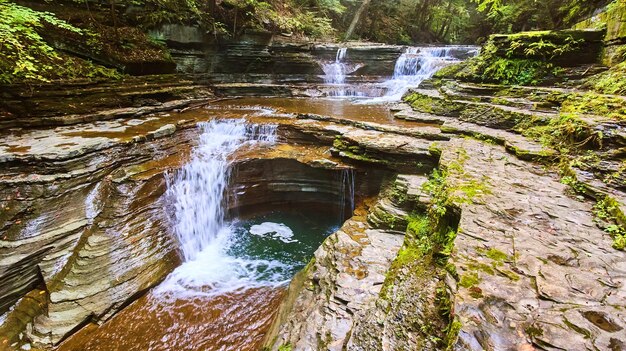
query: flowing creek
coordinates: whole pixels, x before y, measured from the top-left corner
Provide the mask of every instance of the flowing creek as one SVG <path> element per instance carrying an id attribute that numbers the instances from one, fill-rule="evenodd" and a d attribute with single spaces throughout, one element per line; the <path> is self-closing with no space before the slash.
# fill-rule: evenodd
<path id="1" fill-rule="evenodd" d="M 153 118 L 162 124 L 166 121 L 192 120 L 198 123 L 197 143 L 188 157 L 188 161 L 177 171 L 169 175 L 165 197 L 172 231 L 176 237 L 182 262 L 163 282 L 132 303 L 102 326 L 88 325 L 60 345 L 60 351 L 79 350 L 101 351 L 110 350 L 258 350 L 279 306 L 288 282 L 308 262 L 319 245 L 359 208 L 361 197 L 358 193 L 359 173 L 347 167 L 324 173 L 329 179 L 323 186 L 331 187 L 330 195 L 322 201 L 314 197 L 297 206 L 261 205 L 254 208 L 241 210 L 237 203 L 242 192 L 238 192 L 237 174 L 250 166 L 236 166 L 249 153 L 285 152 L 290 148 L 296 153 L 316 152 L 314 148 L 301 148 L 281 142 L 280 124 L 293 119 L 300 114 L 312 114 L 399 127 L 418 125 L 394 119 L 386 102 L 397 101 L 409 87 L 417 86 L 443 66 L 456 61 L 446 48 L 410 48 L 398 59 L 393 76 L 388 81 L 377 83 L 384 95 L 370 96 L 347 84 L 348 75 L 358 70 L 359 63 L 349 63 L 350 49 L 338 50 L 335 61 L 324 64 L 325 82 L 333 88 L 332 98 L 251 98 L 229 99 L 178 114 L 161 113 Z M 320 192 L 318 188 L 311 188 L 310 193 Z"/>

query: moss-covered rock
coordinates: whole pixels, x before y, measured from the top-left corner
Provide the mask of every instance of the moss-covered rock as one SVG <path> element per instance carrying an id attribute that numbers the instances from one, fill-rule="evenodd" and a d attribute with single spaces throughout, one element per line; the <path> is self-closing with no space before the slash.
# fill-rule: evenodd
<path id="1" fill-rule="evenodd" d="M 623 44 L 626 44 L 626 2 L 622 1 L 614 1 L 609 5 L 603 11 L 592 17 L 575 25 L 574 29 L 606 29 L 606 35 L 604 39 L 606 46 L 603 52 L 602 58 L 604 63 L 612 66 L 625 60 Z"/>
<path id="2" fill-rule="evenodd" d="M 432 96 L 416 91 L 411 91 L 403 97 L 404 101 L 411 105 L 414 110 L 421 112 L 443 116 L 458 117 L 461 111 L 464 107 L 463 105 L 452 101 Z"/>
<path id="3" fill-rule="evenodd" d="M 540 31 L 536 32 L 526 32 L 509 35 L 492 35 L 479 56 L 436 73 L 435 78 L 454 78 L 462 81 L 519 85 L 537 85 L 548 82 L 557 78 L 562 74 L 564 68 L 582 64 L 592 64 L 598 61 L 602 47 L 603 31 Z"/>
<path id="4" fill-rule="evenodd" d="M 613 67 L 607 71 L 598 75 L 591 77 L 586 81 L 585 85 L 600 93 L 611 94 L 626 94 L 626 61 Z"/>

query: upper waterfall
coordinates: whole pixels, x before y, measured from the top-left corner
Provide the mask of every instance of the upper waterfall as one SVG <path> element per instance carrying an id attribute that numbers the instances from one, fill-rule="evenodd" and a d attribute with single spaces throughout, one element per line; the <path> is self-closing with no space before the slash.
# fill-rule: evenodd
<path id="1" fill-rule="evenodd" d="M 404 94 L 409 88 L 418 86 L 425 80 L 432 77 L 437 71 L 444 67 L 462 61 L 454 56 L 453 52 L 461 50 L 461 47 L 451 46 L 444 46 L 442 47 L 409 47 L 396 61 L 392 78 L 384 83 L 387 90 L 384 99 L 390 101 L 400 100 Z M 464 50 L 471 54 L 471 50 L 476 50 L 473 48 Z"/>
<path id="2" fill-rule="evenodd" d="M 431 77 L 439 70 L 445 66 L 459 62 L 478 53 L 478 48 L 470 46 L 441 46 L 437 47 L 424 46 L 420 47 L 407 47 L 401 55 L 396 59 L 392 75 L 386 81 L 366 81 L 367 76 L 356 77 L 360 83 L 348 82 L 349 76 L 368 63 L 356 62 L 350 62 L 363 58 L 362 54 L 357 55 L 350 61 L 349 48 L 338 48 L 333 61 L 321 61 L 320 64 L 324 73 L 323 79 L 326 86 L 326 95 L 336 97 L 350 97 L 369 98 L 363 103 L 398 101 L 409 88 L 418 86 L 425 80 Z"/>
<path id="3" fill-rule="evenodd" d="M 355 95 L 345 88 L 347 75 L 354 72 L 362 66 L 361 64 L 351 63 L 347 62 L 347 57 L 348 49 L 344 47 L 337 50 L 334 61 L 321 63 L 322 69 L 325 73 L 323 77 L 325 83 L 335 86 L 329 93 L 330 96 L 335 96 L 339 97 L 346 96 L 351 96 Z"/>
<path id="4" fill-rule="evenodd" d="M 335 60 L 336 61 L 322 64 L 322 68 L 325 74 L 324 79 L 325 83 L 330 84 L 344 84 L 348 68 L 348 65 L 344 62 L 346 57 L 347 52 L 347 48 L 339 48 L 337 51 Z"/>

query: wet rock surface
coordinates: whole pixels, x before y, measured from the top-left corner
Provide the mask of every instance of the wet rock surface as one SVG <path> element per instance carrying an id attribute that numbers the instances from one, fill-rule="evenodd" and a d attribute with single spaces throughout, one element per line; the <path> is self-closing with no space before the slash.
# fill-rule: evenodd
<path id="1" fill-rule="evenodd" d="M 0 93 L 0 126 L 4 129 L 20 127 L 47 127 L 121 118 L 131 118 L 159 112 L 185 108 L 199 101 L 205 101 L 214 94 L 204 83 L 171 75 L 162 76 L 128 77 L 120 81 L 104 82 L 83 82 L 79 81 L 62 84 L 56 83 L 16 86 L 3 86 Z"/>
<path id="2" fill-rule="evenodd" d="M 611 247 L 613 238 L 598 225 L 593 199 L 576 196 L 569 186 L 561 183 L 556 173 L 532 161 L 544 162 L 556 158 L 558 153 L 546 145 L 522 135 L 516 126 L 529 118 L 539 125 L 558 116 L 553 107 L 538 105 L 537 95 L 566 94 L 570 92 L 542 88 L 528 95 L 530 101 L 518 98 L 519 94 L 510 93 L 510 101 L 492 100 L 494 86 L 467 85 L 454 98 L 463 105 L 459 108 L 448 100 L 455 92 L 420 91 L 430 102 L 410 110 L 402 105 L 393 108 L 396 117 L 441 130 L 436 138 L 421 138 L 404 128 L 334 120 L 346 127 L 332 127 L 338 134 L 316 133 L 333 140 L 336 155 L 350 161 L 367 162 L 383 167 L 390 166 L 377 160 L 394 160 L 392 155 L 378 156 L 367 149 L 411 155 L 413 160 L 420 160 L 428 153 L 447 175 L 446 186 L 458 193 L 450 195 L 453 205 L 460 214 L 454 249 L 445 270 L 426 258 L 417 259 L 403 269 L 400 278 L 395 275 L 393 289 L 383 288 L 376 298 L 364 297 L 362 310 L 352 312 L 348 321 L 333 307 L 337 302 L 325 297 L 341 291 L 351 280 L 319 267 L 330 265 L 315 260 L 300 279 L 291 284 L 289 295 L 295 295 L 284 304 L 286 311 L 268 345 L 274 349 L 290 346 L 297 350 L 314 349 L 385 350 L 400 349 L 517 350 L 562 349 L 620 349 L 626 322 L 621 306 L 624 299 L 624 253 Z M 425 177 L 418 175 L 398 177 L 394 186 L 369 209 L 368 220 L 370 226 L 403 235 L 410 213 L 423 211 L 431 205 L 429 195 L 424 193 Z M 578 171 L 578 179 L 595 197 L 612 196 L 620 209 L 622 194 L 618 188 Z M 484 112 L 476 113 L 489 121 L 464 118 L 454 111 L 464 111 L 478 100 L 477 95 L 485 96 Z M 328 282 L 314 297 L 306 287 L 329 278 L 335 283 L 334 289 Z M 451 302 L 445 316 L 441 315 L 442 291 L 447 291 Z M 412 148 L 403 138 L 417 137 L 424 146 Z M 413 166 L 412 172 L 424 174 L 429 170 Z M 421 106 L 436 107 L 442 110 L 421 110 Z M 308 116 L 320 122 L 334 119 Z M 608 122 L 595 118 L 592 123 L 600 124 Z M 351 132 L 354 127 L 369 130 Z M 338 318 L 342 323 L 331 327 Z M 375 133 L 384 129 L 385 136 Z M 317 268 L 322 276 L 312 273 Z"/>
<path id="3" fill-rule="evenodd" d="M 582 349 L 609 349 L 614 340 L 623 339 L 619 332 L 626 323 L 626 318 L 620 306 L 624 300 L 625 269 L 623 252 L 612 249 L 610 236 L 596 226 L 590 204 L 569 196 L 566 186 L 540 168 L 509 157 L 502 148 L 488 145 L 472 140 L 453 140 L 443 152 L 441 165 L 450 169 L 448 180 L 452 183 L 475 179 L 487 185 L 488 191 L 471 204 L 461 204 L 461 218 L 454 252 L 450 258 L 463 282 L 465 276 L 467 284 L 454 284 L 454 312 L 462 324 L 455 350 L 512 349 L 533 346 L 548 349 L 570 349 L 576 344 Z M 454 164 L 461 164 L 460 168 L 450 167 Z M 591 316 L 603 316 L 595 321 Z"/>
<path id="4" fill-rule="evenodd" d="M 402 243 L 402 235 L 372 228 L 367 224 L 363 215 L 357 215 L 345 223 L 339 231 L 329 237 L 316 252 L 313 260 L 302 273 L 302 277 L 295 279 L 288 293 L 293 295 L 289 305 L 283 305 L 277 327 L 277 333 L 268 343 L 276 349 L 283 345 L 290 345 L 295 349 L 306 350 L 310 349 L 341 350 L 345 348 L 354 324 L 364 312 L 373 307 L 385 277 L 385 274 Z"/>
<path id="5" fill-rule="evenodd" d="M 385 106 L 391 113 L 354 108 L 343 114 L 315 107 L 310 113 L 293 106 L 276 107 L 281 104 L 252 100 L 206 101 L 215 90 L 236 88 L 256 96 L 260 90 L 287 89 L 291 95 L 296 87 L 233 84 L 210 91 L 194 86 L 181 90 L 181 98 L 162 99 L 152 107 L 132 107 L 120 113 L 102 112 L 96 105 L 62 116 L 47 108 L 38 109 L 42 119 L 27 117 L 28 128 L 7 130 L 0 142 L 0 315 L 0 334 L 12 343 L 25 340 L 48 348 L 87 324 L 102 324 L 166 276 L 180 262 L 168 220 L 166 190 L 167 175 L 184 165 L 197 137 L 196 123 L 216 118 L 246 118 L 250 123 L 278 125 L 279 144 L 269 149 L 242 149 L 233 156 L 232 198 L 227 210 L 252 212 L 265 206 L 293 206 L 311 203 L 310 209 L 337 207 L 341 171 L 355 171 L 361 203 L 352 217 L 318 249 L 309 265 L 293 280 L 264 343 L 269 349 L 316 350 L 377 350 L 420 349 L 495 350 L 624 349 L 625 318 L 626 254 L 611 247 L 613 239 L 599 224 L 593 208 L 597 200 L 610 196 L 622 214 L 625 200 L 619 148 L 623 147 L 623 124 L 588 112 L 583 118 L 592 130 L 602 130 L 604 147 L 589 150 L 607 157 L 593 165 L 570 164 L 571 176 L 585 186 L 585 195 L 573 194 L 548 165 L 560 151 L 522 133 L 523 122 L 532 121 L 532 127 L 545 126 L 558 117 L 563 100 L 575 92 L 565 89 L 516 87 L 506 91 L 497 86 L 462 83 L 431 83 L 431 88 L 414 91 L 409 103 Z M 459 217 L 453 249 L 445 254 L 445 268 L 433 255 L 405 256 L 415 236 L 410 227 L 416 215 L 424 215 L 442 200 L 432 193 L 432 171 L 444 171 L 450 210 Z M 15 115 L 5 114 L 5 125 L 15 127 Z M 606 182 L 601 174 L 618 174 Z M 302 99 L 295 104 L 314 106 Z M 127 93 L 141 95 L 134 87 Z"/>
<path id="6" fill-rule="evenodd" d="M 3 149 L 1 182 L 3 233 L 0 250 L 0 270 L 3 282 L 1 290 L 3 313 L 25 293 L 34 288 L 45 288 L 45 313 L 30 316 L 26 332 L 31 340 L 39 344 L 56 343 L 77 327 L 88 321 L 105 320 L 119 310 L 130 298 L 160 281 L 179 261 L 169 228 L 162 198 L 165 188 L 164 172 L 181 164 L 184 160 L 194 133 L 189 130 L 178 133 L 176 138 L 167 138 L 163 128 L 155 127 L 153 131 L 147 130 L 136 135 L 137 139 L 124 141 L 117 138 L 68 136 L 64 141 L 61 130 L 51 134 L 41 131 L 26 133 L 24 139 L 41 143 L 17 155 Z M 6 325 L 7 333 L 2 335 L 12 336 L 12 326 Z M 18 306 L 8 314 L 22 313 Z M 31 137 L 31 133 L 40 133 L 39 138 Z"/>

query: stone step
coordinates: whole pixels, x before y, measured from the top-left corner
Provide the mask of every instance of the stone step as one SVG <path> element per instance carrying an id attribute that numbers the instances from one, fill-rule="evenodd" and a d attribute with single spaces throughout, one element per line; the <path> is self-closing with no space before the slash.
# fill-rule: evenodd
<path id="1" fill-rule="evenodd" d="M 555 113 L 551 113 L 478 101 L 460 100 L 449 99 L 443 94 L 436 90 L 413 89 L 407 94 L 404 99 L 417 112 L 425 113 L 448 117 L 455 117 L 462 121 L 476 124 L 496 129 L 510 130 L 523 122 L 532 121 L 532 124 L 537 125 L 547 124 L 550 119 L 557 115 Z"/>
<path id="2" fill-rule="evenodd" d="M 559 105 L 544 98 L 552 93 L 539 90 L 511 94 L 514 88 L 510 88 L 510 90 L 506 90 L 501 86 L 494 87 L 490 86 L 487 88 L 481 89 L 476 86 L 464 86 L 460 84 L 453 84 L 444 84 L 440 89 L 441 93 L 447 98 L 460 101 L 478 102 L 511 107 L 523 110 L 551 113 L 557 112 Z"/>
<path id="3" fill-rule="evenodd" d="M 431 120 L 444 121 L 442 131 L 446 132 L 472 134 L 471 127 L 468 131 L 469 123 L 490 129 L 511 131 L 547 125 L 553 121 L 562 122 L 556 119 L 567 115 L 556 112 L 545 112 L 477 101 L 451 100 L 437 90 L 429 90 L 417 89 L 411 91 L 404 99 L 414 109 L 415 113 L 405 110 L 396 112 L 395 116 L 402 119 L 412 121 L 426 121 Z M 604 145 L 610 145 L 619 147 L 626 146 L 626 119 L 620 119 L 619 114 L 626 109 L 626 100 L 622 105 L 621 98 L 603 96 L 616 106 L 615 116 L 594 116 L 593 105 L 586 108 L 591 111 L 568 112 L 580 108 L 576 99 L 582 99 L 581 104 L 589 98 L 582 94 L 569 92 L 562 94 L 563 90 L 554 90 L 554 94 L 561 94 L 557 97 L 552 96 L 545 99 L 552 99 L 560 104 L 568 101 L 567 114 L 573 114 L 575 119 L 586 124 L 590 131 L 595 134 L 595 138 L 601 138 Z M 481 128 L 483 134 L 489 134 L 485 128 Z M 601 147 L 600 143 L 594 147 Z"/>
<path id="4" fill-rule="evenodd" d="M 405 108 L 395 114 L 394 117 L 408 121 L 413 121 L 419 123 L 423 123 L 437 120 L 444 135 L 463 135 L 492 141 L 498 144 L 506 146 L 507 150 L 511 153 L 522 159 L 529 160 L 539 160 L 548 159 L 556 155 L 554 150 L 517 133 L 504 130 L 491 128 L 473 123 L 465 122 L 453 117 L 441 116 L 415 111 L 405 104 Z"/>
<path id="5" fill-rule="evenodd" d="M 408 224 L 407 218 L 409 214 L 405 209 L 397 207 L 390 198 L 381 198 L 368 215 L 367 218 L 368 223 L 374 228 L 379 229 L 398 231 L 400 233 L 404 234 Z"/>
<path id="6" fill-rule="evenodd" d="M 438 156 L 432 152 L 431 145 L 440 141 L 430 141 L 419 138 L 393 134 L 370 130 L 363 130 L 353 128 L 336 137 L 331 152 L 334 156 L 357 163 L 367 163 L 398 172 L 405 173 L 416 173 L 423 174 L 428 173 L 437 166 Z"/>

